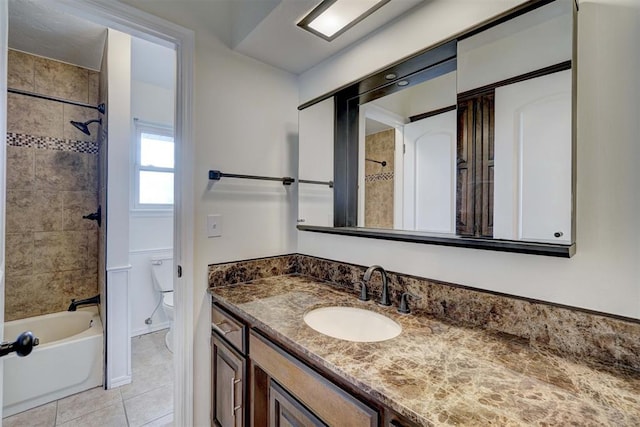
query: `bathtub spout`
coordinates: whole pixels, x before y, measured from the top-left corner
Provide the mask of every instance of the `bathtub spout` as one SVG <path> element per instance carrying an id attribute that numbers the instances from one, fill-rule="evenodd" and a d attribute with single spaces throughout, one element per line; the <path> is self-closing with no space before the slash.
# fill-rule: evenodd
<path id="1" fill-rule="evenodd" d="M 82 305 L 86 305 L 99 304 L 100 302 L 100 294 L 96 295 L 96 296 L 80 300 L 72 299 L 70 306 L 68 307 L 68 311 L 76 311 L 77 307 Z"/>

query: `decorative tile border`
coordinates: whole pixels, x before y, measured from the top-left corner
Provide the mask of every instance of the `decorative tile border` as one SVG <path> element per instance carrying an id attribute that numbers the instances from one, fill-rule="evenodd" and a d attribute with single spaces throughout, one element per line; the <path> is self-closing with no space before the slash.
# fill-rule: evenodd
<path id="1" fill-rule="evenodd" d="M 530 345 L 581 358 L 585 358 L 609 365 L 640 371 L 640 320 L 627 318 L 503 294 L 484 291 L 467 287 L 394 272 L 387 272 L 391 298 L 396 306 L 402 293 L 408 291 L 421 297 L 411 302 L 412 311 L 417 314 L 427 315 L 446 322 L 466 327 L 481 328 L 493 333 L 503 334 L 528 341 Z M 209 287 L 223 286 L 278 275 L 299 274 L 325 281 L 355 294 L 359 293 L 359 283 L 367 267 L 298 254 L 209 265 Z M 370 292 L 375 299 L 380 293 L 381 283 L 379 274 L 374 274 L 370 286 Z"/>
<path id="2" fill-rule="evenodd" d="M 7 145 L 11 146 L 33 148 L 62 151 L 66 151 L 90 154 L 98 154 L 98 142 L 86 141 L 68 140 L 52 137 L 38 136 L 7 132 Z"/>
<path id="3" fill-rule="evenodd" d="M 383 172 L 385 173 L 370 174 L 365 176 L 365 182 L 389 181 L 394 179 L 394 172 Z"/>

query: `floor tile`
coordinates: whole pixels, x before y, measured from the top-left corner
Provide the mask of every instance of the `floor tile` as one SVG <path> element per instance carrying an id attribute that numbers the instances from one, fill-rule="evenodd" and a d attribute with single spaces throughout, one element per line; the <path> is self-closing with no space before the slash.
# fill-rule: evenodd
<path id="1" fill-rule="evenodd" d="M 128 425 L 123 404 L 121 401 L 112 405 L 84 415 L 59 425 L 65 427 L 127 427 Z"/>
<path id="2" fill-rule="evenodd" d="M 130 427 L 140 427 L 147 423 L 173 412 L 173 385 L 169 384 L 126 400 L 124 400 L 125 409 Z"/>
<path id="3" fill-rule="evenodd" d="M 172 427 L 173 425 L 173 413 L 171 413 L 167 415 L 153 421 L 144 425 L 143 427 Z"/>
<path id="4" fill-rule="evenodd" d="M 32 409 L 3 419 L 1 425 L 5 427 L 22 427 L 26 426 L 35 427 L 51 427 L 55 425 L 56 419 L 56 414 L 57 402 L 52 402 Z"/>
<path id="5" fill-rule="evenodd" d="M 93 389 L 67 397 L 58 401 L 58 408 L 57 423 L 58 425 L 104 408 L 109 407 L 123 400 L 119 389 L 104 390 L 101 386 Z"/>

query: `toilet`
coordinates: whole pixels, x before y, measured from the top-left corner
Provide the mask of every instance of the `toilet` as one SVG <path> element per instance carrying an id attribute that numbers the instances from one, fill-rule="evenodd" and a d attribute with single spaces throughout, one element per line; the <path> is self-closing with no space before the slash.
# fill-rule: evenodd
<path id="1" fill-rule="evenodd" d="M 165 337 L 165 342 L 169 351 L 173 353 L 173 326 L 174 316 L 173 271 L 173 260 L 172 256 L 167 256 L 163 257 L 155 257 L 151 259 L 151 271 L 154 288 L 162 294 L 162 308 L 170 322 L 170 327 Z"/>

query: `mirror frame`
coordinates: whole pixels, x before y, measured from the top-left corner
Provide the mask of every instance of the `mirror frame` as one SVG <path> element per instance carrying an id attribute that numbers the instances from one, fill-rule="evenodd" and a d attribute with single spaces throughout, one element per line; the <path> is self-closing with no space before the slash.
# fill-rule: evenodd
<path id="1" fill-rule="evenodd" d="M 357 227 L 358 149 L 358 123 L 359 105 L 456 70 L 457 42 L 557 0 L 531 0 L 452 37 L 373 73 L 355 82 L 344 86 L 299 106 L 301 110 L 331 97 L 335 98 L 334 161 L 334 227 L 298 225 L 298 230 L 379 239 L 479 249 L 569 258 L 575 254 L 576 248 L 576 114 L 577 33 L 577 3 L 573 0 L 572 59 L 562 65 L 572 70 L 571 207 L 572 244 L 559 244 L 482 238 L 418 232 L 411 230 L 376 229 Z M 396 82 L 413 77 L 408 86 L 398 87 Z M 393 79 L 385 78 L 390 74 L 396 75 Z"/>

